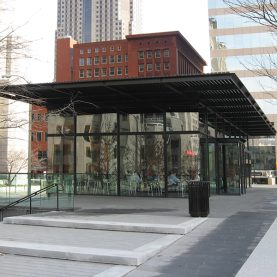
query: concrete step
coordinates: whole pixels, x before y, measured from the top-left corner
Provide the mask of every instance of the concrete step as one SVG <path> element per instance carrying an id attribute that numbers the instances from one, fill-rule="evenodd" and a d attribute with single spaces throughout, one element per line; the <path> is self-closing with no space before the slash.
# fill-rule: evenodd
<path id="1" fill-rule="evenodd" d="M 133 214 L 96 216 L 88 215 L 80 215 L 73 213 L 66 213 L 52 212 L 48 213 L 4 218 L 4 222 L 0 224 L 0 253 L 20 255 L 35 257 L 99 263 L 127 266 L 136 266 L 140 265 L 153 256 L 179 239 L 205 221 L 208 218 L 199 218 L 171 217 L 166 216 L 162 217 L 144 214 L 140 215 Z M 158 224 L 150 222 L 160 222 Z"/>
<path id="2" fill-rule="evenodd" d="M 75 261 L 92 262 L 110 264 L 133 266 L 137 266 L 141 264 L 151 257 L 177 240 L 182 237 L 179 235 L 167 235 L 144 245 L 133 250 L 125 250 L 102 248 L 78 247 L 74 246 L 51 244 L 25 242 L 13 240 L 0 240 L 0 253 L 19 255 L 28 256 L 70 260 Z"/>
<path id="3" fill-rule="evenodd" d="M 103 230 L 115 231 L 134 232 L 151 233 L 168 234 L 175 234 L 184 235 L 190 232 L 200 224 L 204 222 L 208 218 L 193 218 L 179 224 L 163 224 L 136 222 L 127 222 L 122 221 L 118 222 L 114 221 L 96 220 L 92 220 L 89 218 L 84 217 L 76 218 L 67 217 L 63 218 L 55 218 L 46 216 L 24 216 L 10 217 L 4 218 L 3 223 L 8 224 L 30 225 L 37 226 L 46 226 L 66 228 L 77 228 L 82 229 Z"/>

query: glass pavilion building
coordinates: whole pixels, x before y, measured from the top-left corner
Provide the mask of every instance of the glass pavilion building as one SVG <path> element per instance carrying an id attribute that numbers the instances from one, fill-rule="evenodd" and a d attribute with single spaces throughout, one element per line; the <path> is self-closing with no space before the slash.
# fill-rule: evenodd
<path id="1" fill-rule="evenodd" d="M 276 61 L 277 56 L 276 51 L 277 42 L 276 35 L 267 27 L 251 21 L 250 19 L 244 18 L 231 11 L 222 0 L 209 0 L 210 47 L 211 51 L 211 62 L 212 72 L 234 72 L 240 79 L 268 117 L 271 122 L 277 123 L 277 111 L 276 107 L 277 101 L 277 90 L 276 79 L 277 74 Z M 276 170 L 276 142 L 275 138 L 265 138 L 263 139 L 255 139 L 251 140 L 251 149 L 253 153 L 253 169 L 262 170 Z M 265 73 L 260 70 L 261 67 L 265 69 L 273 78 L 267 77 Z"/>
<path id="2" fill-rule="evenodd" d="M 159 197 L 164 196 L 185 197 L 187 182 L 191 180 L 199 180 L 210 181 L 212 193 L 225 194 L 243 194 L 250 183 L 251 155 L 249 148 L 249 138 L 260 136 L 275 136 L 275 130 L 253 98 L 234 73 L 218 74 L 143 78 L 44 84 L 21 86 L 9 86 L 4 88 L 12 97 L 12 92 L 23 93 L 27 102 L 26 91 L 39 98 L 49 111 L 48 120 L 48 180 L 61 183 L 66 187 L 74 187 L 75 194 L 118 195 Z M 175 174 L 180 181 L 174 186 L 169 181 L 170 174 Z"/>

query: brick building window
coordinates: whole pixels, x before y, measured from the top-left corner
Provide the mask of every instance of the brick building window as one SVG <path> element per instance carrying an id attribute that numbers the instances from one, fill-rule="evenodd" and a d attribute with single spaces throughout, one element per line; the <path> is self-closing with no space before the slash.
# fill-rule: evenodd
<path id="1" fill-rule="evenodd" d="M 95 68 L 94 71 L 94 77 L 99 77 L 99 68 Z"/>
<path id="2" fill-rule="evenodd" d="M 99 58 L 100 57 L 96 56 L 94 58 L 94 62 L 95 66 L 97 64 L 99 64 Z"/>
<path id="3" fill-rule="evenodd" d="M 38 160 L 47 159 L 47 152 L 45 151 L 38 151 Z"/>
<path id="4" fill-rule="evenodd" d="M 107 76 L 107 69 L 106 68 L 102 68 L 101 71 L 101 76 Z"/>
<path id="5" fill-rule="evenodd" d="M 128 67 L 126 65 L 125 70 L 125 75 L 128 75 Z"/>
<path id="6" fill-rule="evenodd" d="M 161 69 L 161 64 L 160 63 L 156 63 L 155 66 L 156 71 L 160 71 Z"/>
<path id="7" fill-rule="evenodd" d="M 91 48 L 88 48 L 87 51 L 88 54 L 92 53 L 91 52 Z"/>
<path id="8" fill-rule="evenodd" d="M 170 68 L 170 67 L 169 63 L 164 63 L 164 70 L 169 70 Z"/>
<path id="9" fill-rule="evenodd" d="M 147 71 L 152 71 L 153 69 L 153 65 L 151 64 L 147 64 Z"/>
<path id="10" fill-rule="evenodd" d="M 109 71 L 110 71 L 109 74 L 110 76 L 114 76 L 115 74 L 115 68 L 113 67 L 111 67 Z"/>
<path id="11" fill-rule="evenodd" d="M 92 70 L 91 69 L 87 69 L 87 78 L 91 78 L 92 76 Z"/>
<path id="12" fill-rule="evenodd" d="M 139 72 L 144 72 L 144 66 L 145 65 L 141 64 L 139 66 Z"/>
<path id="13" fill-rule="evenodd" d="M 93 58 L 89 57 L 87 59 L 87 65 L 92 65 L 92 59 Z"/>
<path id="14" fill-rule="evenodd" d="M 164 49 L 163 52 L 163 56 L 165 57 L 169 57 L 169 49 Z"/>
<path id="15" fill-rule="evenodd" d="M 110 58 L 110 63 L 114 63 L 115 62 L 115 58 L 114 55 L 111 55 Z"/>
<path id="16" fill-rule="evenodd" d="M 84 66 L 85 64 L 85 59 L 84 58 L 80 58 L 79 61 L 79 66 Z"/>
<path id="17" fill-rule="evenodd" d="M 79 53 L 81 54 L 84 54 L 84 50 L 82 49 L 81 48 Z"/>
<path id="18" fill-rule="evenodd" d="M 107 62 L 107 56 L 103 55 L 105 56 L 102 56 L 102 64 L 106 64 Z"/>
<path id="19" fill-rule="evenodd" d="M 122 75 L 122 67 L 118 67 L 117 70 L 117 75 Z"/>
<path id="20" fill-rule="evenodd" d="M 37 141 L 42 141 L 42 132 L 37 132 L 36 136 L 37 134 Z"/>
<path id="21" fill-rule="evenodd" d="M 152 51 L 148 51 L 146 52 L 147 58 L 152 58 Z"/>
<path id="22" fill-rule="evenodd" d="M 83 69 L 79 71 L 79 78 L 84 78 L 85 77 L 85 73 Z"/>
<path id="23" fill-rule="evenodd" d="M 161 51 L 159 49 L 155 51 L 155 58 L 160 58 L 161 56 Z"/>
<path id="24" fill-rule="evenodd" d="M 138 54 L 138 58 L 140 59 L 144 59 L 144 52 L 143 51 L 139 51 Z"/>
<path id="25" fill-rule="evenodd" d="M 118 55 L 117 58 L 117 62 L 120 63 L 122 62 L 122 55 Z"/>

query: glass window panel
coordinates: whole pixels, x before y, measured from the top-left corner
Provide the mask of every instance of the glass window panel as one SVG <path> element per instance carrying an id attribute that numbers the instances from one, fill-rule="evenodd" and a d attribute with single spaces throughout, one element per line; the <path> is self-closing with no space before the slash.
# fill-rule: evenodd
<path id="1" fill-rule="evenodd" d="M 240 165 L 239 156 L 240 158 L 239 149 L 239 145 L 235 143 L 225 143 L 227 144 L 222 144 L 221 147 L 220 153 L 225 152 L 225 171 L 226 185 L 224 188 L 224 181 L 222 185 L 221 187 L 220 185 L 220 190 L 225 193 L 232 194 L 239 194 L 240 192 Z"/>
<path id="2" fill-rule="evenodd" d="M 88 140 L 84 139 L 84 137 L 77 137 L 77 184 L 77 193 L 94 194 L 103 194 L 108 195 L 117 193 L 117 155 L 116 148 L 117 150 L 116 136 L 101 136 L 96 135 L 94 136 L 88 136 Z"/>
<path id="3" fill-rule="evenodd" d="M 265 91 L 269 92 L 272 91 L 277 91 L 276 81 L 268 77 L 262 76 L 257 76 L 253 77 L 249 77 L 239 78 L 250 92 Z"/>
<path id="4" fill-rule="evenodd" d="M 216 8 L 221 8 L 226 7 L 226 4 L 221 0 L 209 0 L 208 3 L 208 7 L 209 9 Z"/>
<path id="5" fill-rule="evenodd" d="M 120 131 L 123 132 L 163 132 L 163 115 L 161 114 L 123 114 L 125 115 L 120 115 Z"/>
<path id="6" fill-rule="evenodd" d="M 210 28 L 215 29 L 234 28 L 244 27 L 253 26 L 257 26 L 261 25 L 257 23 L 252 21 L 251 20 L 240 16 L 236 14 L 223 14 L 225 15 L 221 15 L 213 16 L 209 18 L 210 24 Z"/>
<path id="7" fill-rule="evenodd" d="M 218 49 L 232 49 L 245 48 L 266 47 L 272 47 L 277 44 L 276 43 L 276 36 L 271 33 L 256 33 L 252 34 L 248 34 L 232 35 L 218 36 L 216 37 L 216 41 L 215 48 Z"/>
<path id="8" fill-rule="evenodd" d="M 176 134 L 171 134 L 167 136 L 167 156 L 168 178 L 168 191 L 172 193 L 176 193 L 178 195 L 183 195 L 187 190 L 187 180 L 195 180 L 199 178 L 200 169 L 199 142 L 199 136 L 195 134 L 186 135 Z M 177 178 L 175 182 L 173 182 L 173 175 Z"/>
<path id="9" fill-rule="evenodd" d="M 232 71 L 239 70 L 256 69 L 260 69 L 261 65 L 265 68 L 271 68 L 274 61 L 277 61 L 277 55 L 275 54 L 269 55 L 271 56 L 264 54 L 266 55 L 248 55 L 242 56 L 222 57 L 216 57 L 212 59 L 218 61 L 218 63 L 221 59 L 221 63 L 224 63 L 226 68 L 225 70 Z"/>
<path id="10" fill-rule="evenodd" d="M 77 133 L 103 133 L 111 133 L 116 132 L 117 128 L 117 119 L 116 114 L 105 114 L 85 115 L 81 115 L 77 116 Z"/>
<path id="11" fill-rule="evenodd" d="M 73 116 L 64 116 L 48 114 L 48 134 L 73 134 L 74 132 L 74 120 Z"/>
<path id="12" fill-rule="evenodd" d="M 121 166 L 120 170 L 121 188 L 121 194 L 153 196 L 162 196 L 164 193 L 164 141 L 162 135 L 122 135 L 120 138 L 120 160 Z"/>
<path id="13" fill-rule="evenodd" d="M 252 153 L 252 170 L 275 170 L 276 161 L 275 154 L 275 146 L 250 146 L 249 148 Z"/>
<path id="14" fill-rule="evenodd" d="M 48 137 L 48 172 L 51 173 L 56 173 L 65 174 L 67 173 L 72 174 L 74 171 L 74 138 L 72 137 Z"/>
<path id="15" fill-rule="evenodd" d="M 172 112 L 170 113 L 166 113 L 166 117 L 167 131 L 198 131 L 199 127 L 199 122 L 198 113 L 180 113 Z"/>
<path id="16" fill-rule="evenodd" d="M 259 105 L 265 114 L 277 114 L 277 99 L 256 99 L 256 101 Z"/>

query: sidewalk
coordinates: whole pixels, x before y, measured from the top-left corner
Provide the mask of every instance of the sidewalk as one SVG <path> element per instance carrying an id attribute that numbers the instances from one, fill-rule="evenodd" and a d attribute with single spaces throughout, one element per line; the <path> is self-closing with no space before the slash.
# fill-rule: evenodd
<path id="1" fill-rule="evenodd" d="M 211 213 L 207 221 L 202 224 L 196 229 L 181 239 L 158 255 L 149 260 L 134 271 L 127 275 L 128 277 L 145 276 L 143 277 L 156 276 L 204 277 L 224 276 L 228 277 L 235 276 L 263 237 L 277 216 L 277 186 L 256 186 L 247 190 L 247 194 L 241 197 L 229 196 L 213 196 L 210 200 Z M 264 277 L 271 277 L 276 276 L 276 271 L 271 268 L 267 270 L 264 274 L 260 271 L 255 271 L 258 267 L 259 260 L 255 260 L 257 265 L 251 272 L 243 271 L 245 275 L 238 275 L 241 277 L 251 277 L 255 276 Z M 271 255 L 276 261 L 277 255 L 269 249 L 263 248 L 264 253 L 258 253 L 266 256 Z M 273 241 L 277 241 L 276 235 Z"/>
<path id="2" fill-rule="evenodd" d="M 277 216 L 277 186 L 257 186 L 248 189 L 247 194 L 242 196 L 211 196 L 210 201 L 210 214 L 206 221 L 191 232 L 183 236 L 138 267 L 115 266 L 107 264 L 57 260 L 44 258 L 7 255 L 0 256 L 1 272 L 5 276 L 68 276 L 122 276 L 133 269 L 127 276 L 174 276 L 187 277 L 202 276 L 210 277 L 217 276 L 235 276 L 245 263 L 245 266 L 252 263 L 267 251 L 267 244 L 263 243 L 264 247 L 256 247 L 259 251 L 258 255 L 250 255 L 264 236 L 268 237 L 267 231 Z M 107 222 L 115 226 L 123 222 L 129 227 L 136 228 L 152 228 L 156 224 L 171 225 L 189 222 L 192 218 L 188 215 L 188 199 L 182 199 L 113 197 L 76 196 L 75 203 L 76 212 L 69 216 L 76 220 L 83 220 L 103 222 L 107 227 Z M 98 247 L 109 248 L 111 244 L 116 250 L 126 246 L 126 252 L 141 245 L 151 245 L 153 239 L 158 240 L 162 235 L 148 233 L 136 233 L 111 231 L 92 231 L 84 230 L 80 232 L 74 229 L 56 228 L 52 225 L 48 225 L 48 230 L 38 226 L 22 226 L 27 230 L 20 236 L 31 243 L 45 243 L 48 239 L 50 244 L 59 244 L 66 245 L 69 240 L 74 247 Z M 20 237 L 18 227 L 5 225 L 0 231 L 2 239 L 16 238 Z M 248 276 L 249 266 L 245 268 L 243 277 L 249 276 L 255 276 L 253 270 Z M 48 224 L 55 222 L 55 218 L 62 218 L 62 216 L 54 215 Z M 47 237 L 51 232 L 56 235 L 55 241 Z M 42 265 L 44 270 L 38 274 L 37 267 Z M 271 276 L 268 270 L 265 277 Z M 27 267 L 28 263 L 35 266 Z M 121 271 L 119 275 L 114 274 Z M 248 263 L 244 262 L 249 258 Z M 274 239 L 273 234 L 270 239 Z M 259 276 L 263 277 L 259 271 Z"/>

